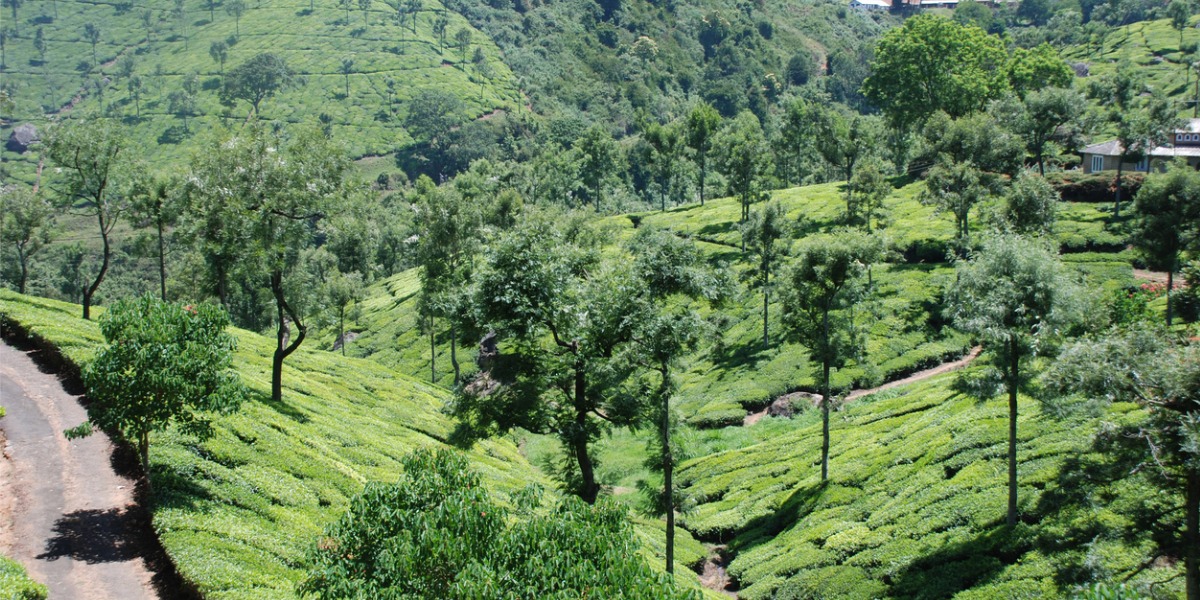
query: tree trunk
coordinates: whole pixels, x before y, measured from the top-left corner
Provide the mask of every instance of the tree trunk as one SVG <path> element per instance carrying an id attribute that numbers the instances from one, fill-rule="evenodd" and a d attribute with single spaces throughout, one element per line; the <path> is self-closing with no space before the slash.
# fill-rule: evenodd
<path id="1" fill-rule="evenodd" d="M 434 325 L 435 327 L 435 319 L 432 313 L 429 317 L 429 329 L 430 351 L 431 363 L 430 361 L 431 377 L 431 382 L 436 383 L 436 374 L 435 361 L 436 357 L 435 338 Z"/>
<path id="2" fill-rule="evenodd" d="M 344 305 L 339 306 L 339 339 L 341 343 L 341 351 L 343 358 L 346 354 L 346 349 L 347 342 L 345 338 L 344 325 L 345 304 Z"/>
<path id="3" fill-rule="evenodd" d="M 153 489 L 151 477 L 151 472 L 148 454 L 149 444 L 148 435 L 149 431 L 141 431 L 138 437 L 138 452 L 144 474 L 146 489 L 146 497 L 153 502 Z"/>
<path id="4" fill-rule="evenodd" d="M 575 365 L 575 422 L 569 436 L 580 471 L 582 486 L 579 492 L 581 499 L 590 504 L 594 504 L 598 495 L 599 488 L 595 478 L 594 466 L 589 454 L 587 428 L 587 412 L 585 404 L 586 382 L 584 367 L 581 361 Z"/>
<path id="5" fill-rule="evenodd" d="M 1008 493 L 1007 524 L 1011 526 L 1015 525 L 1017 521 L 1017 426 L 1018 409 L 1017 396 L 1019 370 L 1017 341 L 1015 337 L 1010 343 L 1008 394 L 1009 398 L 1009 429 L 1008 452 Z"/>
<path id="6" fill-rule="evenodd" d="M 450 329 L 450 356 L 454 374 L 454 385 L 459 386 L 461 375 L 460 365 L 457 359 L 456 350 L 457 346 L 456 335 L 456 326 L 453 320 L 451 320 Z"/>
<path id="7" fill-rule="evenodd" d="M 165 252 L 164 231 L 163 219 L 161 212 L 161 205 L 158 209 L 159 213 L 157 217 L 157 226 L 159 253 L 160 286 L 161 298 L 163 302 L 167 302 L 166 283 Z"/>
<path id="8" fill-rule="evenodd" d="M 1185 538 L 1186 548 L 1185 568 L 1186 574 L 1186 594 L 1187 600 L 1200 600 L 1200 470 L 1192 469 L 1187 472 L 1187 487 L 1185 500 L 1186 524 Z"/>
<path id="9" fill-rule="evenodd" d="M 821 481 L 825 482 L 828 478 L 828 469 L 830 442 L 830 378 L 831 364 L 828 356 L 829 336 L 829 319 L 828 310 L 825 310 L 823 316 L 824 342 L 824 351 L 825 355 L 822 360 L 823 369 L 822 390 L 822 448 L 821 471 Z"/>
<path id="10" fill-rule="evenodd" d="M 706 157 L 702 151 L 700 154 L 700 179 L 699 183 L 700 193 L 700 205 L 704 207 L 705 195 L 706 165 Z M 1198 93 L 1198 98 L 1200 98 L 1200 93 Z"/>
<path id="11" fill-rule="evenodd" d="M 103 213 L 98 208 L 98 218 L 100 227 L 102 242 L 102 262 L 101 267 L 93 283 L 84 291 L 83 300 L 82 315 L 85 320 L 90 320 L 90 311 L 93 297 L 105 275 L 110 263 L 111 248 L 109 238 L 109 233 L 107 229 Z"/>
<path id="12" fill-rule="evenodd" d="M 670 443 L 670 402 L 669 375 L 665 367 L 662 370 L 663 383 L 661 391 L 662 405 L 661 439 L 662 443 L 666 522 L 666 572 L 673 575 L 674 555 L 674 531 L 675 527 L 673 493 L 673 456 Z"/>
<path id="13" fill-rule="evenodd" d="M 18 244 L 16 246 L 20 268 L 20 276 L 18 288 L 18 292 L 21 294 L 26 294 L 27 272 L 28 271 L 27 262 L 28 258 L 24 250 L 24 244 Z"/>
<path id="14" fill-rule="evenodd" d="M 1166 309 L 1166 323 L 1169 328 L 1172 324 L 1173 313 L 1172 310 L 1172 300 L 1171 293 L 1173 286 L 1173 277 L 1175 266 L 1175 261 L 1173 257 L 1168 267 L 1166 298 L 1167 302 Z"/>
<path id="15" fill-rule="evenodd" d="M 765 259 L 763 262 L 764 277 L 763 296 L 763 340 L 764 348 L 769 348 L 768 326 L 769 320 L 769 276 L 768 263 Z"/>
<path id="16" fill-rule="evenodd" d="M 1120 214 L 1120 210 L 1123 167 L 1124 159 L 1124 155 L 1118 155 L 1118 168 L 1115 183 L 1114 220 L 1119 218 Z"/>
<path id="17" fill-rule="evenodd" d="M 277 269 L 271 273 L 271 289 L 277 305 L 277 344 L 274 351 L 272 366 L 272 401 L 280 402 L 282 398 L 282 368 L 284 359 L 296 350 L 304 340 L 306 333 L 306 327 L 295 312 L 285 300 L 282 280 L 282 271 Z M 285 317 L 290 318 L 297 330 L 296 339 L 289 340 Z"/>

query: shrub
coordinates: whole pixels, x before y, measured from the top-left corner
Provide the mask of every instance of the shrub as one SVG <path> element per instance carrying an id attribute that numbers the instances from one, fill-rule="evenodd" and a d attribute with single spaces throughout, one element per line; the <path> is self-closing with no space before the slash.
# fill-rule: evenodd
<path id="1" fill-rule="evenodd" d="M 6 600 L 45 600 L 48 596 L 48 590 L 45 586 L 30 579 L 26 571 L 22 565 L 6 557 L 0 556 L 0 595 Z"/>
<path id="2" fill-rule="evenodd" d="M 310 555 L 315 568 L 299 590 L 323 599 L 382 597 L 427 598 L 699 598 L 695 591 L 676 588 L 670 576 L 654 573 L 641 558 L 624 510 L 605 500 L 592 507 L 571 496 L 548 507 L 541 506 L 542 490 L 531 486 L 513 497 L 515 511 L 512 515 L 492 498 L 460 452 L 420 450 L 402 460 L 404 473 L 395 484 L 369 483 L 338 522 L 329 527 Z"/>
<path id="3" fill-rule="evenodd" d="M 1112 202 L 1114 197 L 1115 171 L 1088 174 L 1069 172 L 1049 173 L 1046 179 L 1060 194 L 1063 201 L 1076 202 Z M 1122 198 L 1133 198 L 1140 188 L 1145 176 L 1142 172 L 1125 172 L 1122 176 Z"/>

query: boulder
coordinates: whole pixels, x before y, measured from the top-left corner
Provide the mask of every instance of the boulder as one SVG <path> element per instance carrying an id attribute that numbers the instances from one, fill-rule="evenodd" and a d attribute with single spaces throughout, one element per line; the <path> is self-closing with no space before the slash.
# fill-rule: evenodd
<path id="1" fill-rule="evenodd" d="M 14 152 L 22 153 L 28 150 L 30 146 L 40 140 L 39 132 L 34 125 L 27 123 L 18 126 L 13 130 L 6 144 L 7 149 Z"/>

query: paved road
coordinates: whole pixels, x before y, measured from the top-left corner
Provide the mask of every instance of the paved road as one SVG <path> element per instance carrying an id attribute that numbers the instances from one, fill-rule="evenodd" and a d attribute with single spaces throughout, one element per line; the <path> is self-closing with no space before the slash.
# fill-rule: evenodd
<path id="1" fill-rule="evenodd" d="M 0 343 L 0 403 L 8 413 L 0 422 L 0 548 L 0 552 L 24 564 L 33 578 L 49 587 L 51 600 L 134 600 L 158 598 L 146 560 L 145 523 L 133 500 L 134 481 L 117 474 L 112 465 L 113 448 L 107 437 L 100 433 L 82 440 L 68 441 L 61 432 L 82 422 L 86 416 L 76 397 L 65 392 L 56 376 L 42 372 L 27 353 Z"/>

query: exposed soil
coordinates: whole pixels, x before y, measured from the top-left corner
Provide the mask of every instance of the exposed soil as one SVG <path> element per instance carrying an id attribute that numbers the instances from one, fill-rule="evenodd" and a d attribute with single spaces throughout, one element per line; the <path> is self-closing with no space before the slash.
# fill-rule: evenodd
<path id="1" fill-rule="evenodd" d="M 886 383 L 875 388 L 854 390 L 844 398 L 844 402 L 848 402 L 858 398 L 886 390 L 924 380 L 963 368 L 979 356 L 982 347 L 976 346 L 969 351 L 967 355 L 958 360 L 941 364 L 937 366 L 915 373 L 907 377 Z M 779 399 L 790 400 L 804 398 L 808 399 L 814 403 L 819 402 L 822 397 L 818 394 L 813 394 L 805 392 L 795 392 L 783 396 Z M 747 415 L 742 425 L 747 426 L 753 425 L 766 416 L 770 407 L 761 410 Z"/>
<path id="2" fill-rule="evenodd" d="M 78 397 L 67 392 L 58 378 L 34 362 L 39 350 L 22 350 L 0 343 L 0 401 L 8 413 L 0 422 L 3 455 L 0 459 L 0 552 L 24 564 L 32 578 L 48 586 L 51 598 L 134 600 L 187 596 L 151 530 L 148 514 L 136 501 L 136 461 L 101 433 L 79 440 L 67 440 L 62 431 L 87 419 Z"/>
<path id="3" fill-rule="evenodd" d="M 1168 276 L 1166 272 L 1160 272 L 1141 269 L 1134 269 L 1133 272 L 1135 279 L 1157 283 L 1161 283 L 1165 284 L 1167 282 Z M 1176 290 L 1180 287 L 1180 283 L 1177 279 L 1175 283 Z"/>
<path id="4" fill-rule="evenodd" d="M 700 577 L 701 583 L 705 588 L 719 592 L 732 598 L 738 598 L 736 585 L 730 579 L 726 572 L 728 558 L 725 554 L 725 546 L 712 546 L 710 550 L 710 554 L 703 564 L 703 568 Z"/>

